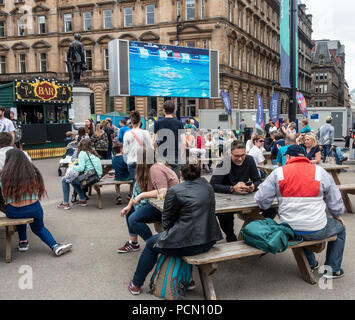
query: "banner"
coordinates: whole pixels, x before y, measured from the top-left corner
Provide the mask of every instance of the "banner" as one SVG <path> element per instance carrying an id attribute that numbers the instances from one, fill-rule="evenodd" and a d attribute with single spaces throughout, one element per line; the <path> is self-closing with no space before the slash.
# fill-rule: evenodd
<path id="1" fill-rule="evenodd" d="M 225 92 L 224 91 L 220 91 L 220 92 L 224 105 L 226 111 L 230 117 L 231 124 L 233 125 L 232 114 L 232 108 L 230 99 L 229 95 Z"/>
<path id="2" fill-rule="evenodd" d="M 307 108 L 306 101 L 302 93 L 301 92 L 297 92 L 296 95 L 297 102 L 301 110 L 301 111 L 306 118 L 308 117 L 308 112 Z"/>
<path id="3" fill-rule="evenodd" d="M 270 102 L 269 116 L 272 121 L 276 124 L 279 118 L 279 94 L 277 93 L 275 94 L 274 94 Z"/>
<path id="4" fill-rule="evenodd" d="M 256 131 L 261 131 L 260 134 L 262 134 L 264 130 L 264 117 L 263 106 L 263 102 L 261 97 L 258 93 L 257 96 L 257 112 L 255 128 L 258 130 Z"/>
<path id="5" fill-rule="evenodd" d="M 290 35 L 290 0 L 281 0 L 280 5 L 281 5 L 280 10 L 280 40 L 281 62 L 281 75 L 280 77 L 281 87 L 290 88 Z"/>
<path id="6" fill-rule="evenodd" d="M 295 52 L 296 58 L 295 56 L 296 65 L 296 69 L 295 86 L 297 90 L 298 88 L 298 0 L 292 0 L 290 1 L 294 1 L 294 8 L 296 8 L 296 12 L 294 15 L 294 19 L 293 23 L 294 23 L 295 36 L 295 48 L 296 48 Z"/>

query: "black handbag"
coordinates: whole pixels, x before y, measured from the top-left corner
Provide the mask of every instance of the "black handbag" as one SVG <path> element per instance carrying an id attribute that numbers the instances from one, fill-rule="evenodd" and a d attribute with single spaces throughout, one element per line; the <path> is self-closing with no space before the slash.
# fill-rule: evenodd
<path id="1" fill-rule="evenodd" d="M 94 168 L 86 172 L 80 173 L 78 177 L 78 181 L 81 187 L 82 188 L 86 188 L 91 186 L 100 181 L 100 177 L 98 175 L 96 170 L 88 153 L 89 152 L 86 152 L 91 163 L 93 167 Z"/>

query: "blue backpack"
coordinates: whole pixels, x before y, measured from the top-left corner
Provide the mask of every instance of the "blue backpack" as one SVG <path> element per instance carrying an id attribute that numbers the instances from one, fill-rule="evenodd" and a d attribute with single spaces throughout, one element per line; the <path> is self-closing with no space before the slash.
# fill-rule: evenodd
<path id="1" fill-rule="evenodd" d="M 156 265 L 156 267 L 150 281 L 150 293 L 160 298 L 171 300 L 182 300 L 186 292 L 192 276 L 192 266 L 184 261 L 179 257 L 170 256 L 166 256 L 161 254 Z"/>

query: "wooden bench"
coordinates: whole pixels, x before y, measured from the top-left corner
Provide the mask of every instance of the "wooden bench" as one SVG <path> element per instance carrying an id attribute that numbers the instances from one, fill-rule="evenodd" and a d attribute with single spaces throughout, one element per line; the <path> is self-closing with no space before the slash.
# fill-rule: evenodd
<path id="1" fill-rule="evenodd" d="M 342 194 L 342 197 L 346 208 L 349 213 L 355 213 L 351 202 L 348 196 L 346 195 L 350 194 L 355 195 L 355 184 L 343 184 L 341 185 L 337 185 L 339 189 Z"/>
<path id="2" fill-rule="evenodd" d="M 28 223 L 32 223 L 34 220 L 33 218 L 17 219 L 10 219 L 6 217 L 0 217 L 0 227 L 5 227 L 6 231 L 6 235 L 5 254 L 5 262 L 9 264 L 12 260 L 11 247 L 11 238 L 12 236 L 15 232 L 15 226 L 19 225 L 23 225 Z"/>
<path id="3" fill-rule="evenodd" d="M 216 300 L 216 296 L 213 281 L 211 276 L 217 269 L 219 263 L 224 261 L 258 255 L 265 253 L 265 252 L 254 247 L 250 246 L 243 241 L 216 244 L 212 249 L 205 253 L 199 255 L 182 257 L 188 263 L 198 267 L 200 277 L 205 297 L 208 300 Z M 318 241 L 307 241 L 288 247 L 292 250 L 301 274 L 302 279 L 311 284 L 315 284 L 316 280 L 310 268 L 305 254 L 303 250 L 306 247 L 312 251 L 318 253 L 324 250 L 327 242 L 336 240 L 336 236 Z"/>
<path id="4" fill-rule="evenodd" d="M 106 177 L 105 178 L 100 180 L 99 182 L 93 185 L 93 187 L 95 190 L 97 194 L 98 208 L 101 209 L 102 209 L 102 197 L 100 188 L 104 186 L 111 185 L 118 185 L 127 184 L 132 185 L 133 183 L 133 181 L 132 180 L 122 181 L 115 181 L 114 178 Z"/>

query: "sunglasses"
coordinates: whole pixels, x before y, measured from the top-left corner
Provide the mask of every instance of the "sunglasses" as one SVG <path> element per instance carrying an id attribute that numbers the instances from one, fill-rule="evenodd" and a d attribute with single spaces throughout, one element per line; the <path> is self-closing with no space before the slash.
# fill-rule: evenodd
<path id="1" fill-rule="evenodd" d="M 265 140 L 260 140 L 257 142 L 259 142 L 263 143 L 264 141 Z"/>

